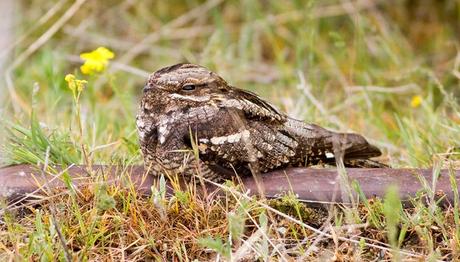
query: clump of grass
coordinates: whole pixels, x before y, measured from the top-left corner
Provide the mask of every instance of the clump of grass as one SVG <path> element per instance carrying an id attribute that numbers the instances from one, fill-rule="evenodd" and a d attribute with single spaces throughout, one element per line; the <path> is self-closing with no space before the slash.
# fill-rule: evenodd
<path id="1" fill-rule="evenodd" d="M 74 163 L 80 163 L 80 151 L 73 140 L 70 134 L 59 130 L 54 130 L 50 131 L 47 127 L 41 126 L 37 119 L 34 116 L 31 120 L 29 128 L 11 122 L 6 124 L 9 139 L 8 144 L 4 145 L 3 151 L 8 157 L 7 163 L 12 164 L 28 163 L 31 164 L 45 163 L 46 153 L 48 150 L 48 160 L 50 164 L 55 164 L 68 165 Z"/>

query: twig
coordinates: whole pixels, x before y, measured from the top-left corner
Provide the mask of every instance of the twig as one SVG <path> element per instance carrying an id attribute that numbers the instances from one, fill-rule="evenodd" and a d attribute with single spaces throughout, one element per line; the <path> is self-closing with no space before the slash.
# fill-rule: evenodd
<path id="1" fill-rule="evenodd" d="M 369 92 L 388 93 L 404 93 L 416 90 L 420 90 L 420 88 L 417 84 L 411 83 L 409 84 L 400 86 L 392 87 L 371 86 L 354 86 L 346 87 L 352 92 Z"/>
<path id="2" fill-rule="evenodd" d="M 66 12 L 35 41 L 23 52 L 17 57 L 5 71 L 5 76 L 7 87 L 11 97 L 14 101 L 13 106 L 15 111 L 18 111 L 17 104 L 25 111 L 29 113 L 31 112 L 30 106 L 21 99 L 17 94 L 14 87 L 11 74 L 14 69 L 25 61 L 32 54 L 36 51 L 44 44 L 71 18 L 75 15 L 75 14 L 86 1 L 87 0 L 76 0 L 73 5 L 68 8 Z"/>
<path id="3" fill-rule="evenodd" d="M 243 243 L 241 247 L 236 250 L 232 255 L 233 262 L 234 261 L 242 261 L 243 259 L 248 257 L 251 253 L 251 251 L 255 253 L 260 253 L 252 246 L 262 237 L 263 237 L 261 228 L 259 229 L 254 233 L 246 240 L 242 239 Z"/>
<path id="4" fill-rule="evenodd" d="M 359 1 L 350 1 L 339 4 L 319 6 L 320 7 L 313 8 L 310 14 L 307 14 L 303 11 L 293 11 L 271 16 L 264 18 L 260 20 L 256 21 L 255 25 L 258 26 L 262 25 L 266 23 L 280 25 L 289 22 L 300 20 L 308 16 L 313 19 L 329 17 L 342 16 L 340 15 L 350 14 L 346 9 L 347 5 L 354 5 L 354 12 L 358 12 L 375 7 L 380 1 L 368 2 L 370 1 L 357 0 Z"/>
<path id="5" fill-rule="evenodd" d="M 113 62 L 110 62 L 111 67 L 131 74 L 145 78 L 149 76 L 150 73 L 144 70 L 125 64 L 115 61 L 111 61 Z M 73 55 L 66 55 L 64 56 L 67 61 L 74 62 L 78 63 L 82 61 L 80 57 Z"/>
<path id="6" fill-rule="evenodd" d="M 127 64 L 131 61 L 141 53 L 149 48 L 149 45 L 153 42 L 158 41 L 161 37 L 163 35 L 171 32 L 172 29 L 181 27 L 189 23 L 190 21 L 199 17 L 211 9 L 220 4 L 224 0 L 210 0 L 199 6 L 191 10 L 185 14 L 162 26 L 162 28 L 158 31 L 156 31 L 148 35 L 141 41 L 133 47 L 120 58 L 119 62 Z"/>
<path id="7" fill-rule="evenodd" d="M 20 36 L 10 45 L 4 49 L 2 51 L 0 54 L 0 58 L 5 56 L 12 51 L 13 47 L 14 48 L 23 41 L 33 32 L 38 28 L 44 24 L 59 11 L 66 1 L 67 0 L 61 0 L 55 4 L 42 16 L 31 27 L 24 33 Z"/>
<path id="8" fill-rule="evenodd" d="M 307 82 L 304 75 L 301 71 L 298 71 L 298 74 L 300 82 L 297 86 L 297 89 L 301 90 L 303 93 L 313 104 L 320 112 L 323 116 L 327 118 L 330 122 L 335 124 L 341 128 L 341 129 L 345 129 L 345 125 L 335 116 L 330 114 L 325 108 L 321 102 L 315 98 L 311 92 L 311 87 Z"/>
<path id="9" fill-rule="evenodd" d="M 65 260 L 68 262 L 72 261 L 72 257 L 68 249 L 67 244 L 60 228 L 56 217 L 56 213 L 53 206 L 49 204 L 49 208 L 52 218 L 52 222 L 57 233 L 60 241 L 60 243 L 64 251 L 65 256 Z M 49 159 L 50 147 L 48 146 L 46 150 L 45 159 L 43 167 L 41 171 L 41 175 L 45 180 L 45 174 L 46 170 L 48 167 L 49 163 Z M 43 184 L 47 189 L 50 193 L 52 191 L 49 187 L 48 183 Z"/>
<path id="10" fill-rule="evenodd" d="M 115 47 L 122 50 L 131 50 L 134 46 L 138 44 L 137 42 L 128 41 L 119 39 L 111 38 L 100 33 L 88 32 L 84 30 L 79 30 L 72 26 L 67 26 L 62 30 L 68 35 L 74 37 L 78 37 L 82 40 L 91 42 L 99 45 L 103 45 Z M 210 34 L 215 31 L 215 27 L 210 25 L 200 25 L 188 27 L 178 28 L 170 31 L 166 34 L 162 34 L 158 39 L 152 40 L 149 44 L 145 45 L 141 45 L 143 52 L 152 49 L 152 44 L 161 39 L 175 40 L 195 38 L 200 37 L 204 37 Z"/>

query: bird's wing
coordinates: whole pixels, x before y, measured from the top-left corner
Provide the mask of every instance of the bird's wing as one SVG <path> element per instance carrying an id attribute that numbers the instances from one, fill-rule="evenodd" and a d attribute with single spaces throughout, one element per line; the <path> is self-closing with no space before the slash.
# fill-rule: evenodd
<path id="1" fill-rule="evenodd" d="M 221 96 L 216 98 L 220 107 L 224 107 L 235 108 L 242 110 L 245 116 L 249 119 L 254 119 L 267 121 L 272 122 L 277 122 L 282 123 L 286 121 L 287 117 L 286 115 L 282 113 L 272 105 L 261 98 L 252 92 L 234 88 L 232 88 L 225 96 Z"/>

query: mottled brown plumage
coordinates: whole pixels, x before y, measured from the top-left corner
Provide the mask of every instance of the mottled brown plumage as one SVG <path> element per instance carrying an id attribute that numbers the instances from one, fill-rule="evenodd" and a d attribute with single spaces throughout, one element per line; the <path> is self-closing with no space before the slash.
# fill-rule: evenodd
<path id="1" fill-rule="evenodd" d="M 262 172 L 289 166 L 306 166 L 321 163 L 335 163 L 337 157 L 341 157 L 345 163 L 364 161 L 381 154 L 379 149 L 371 145 L 361 136 L 357 134 L 332 132 L 319 126 L 292 119 L 253 93 L 231 86 L 219 76 L 203 67 L 192 64 L 177 64 L 157 71 L 150 76 L 145 86 L 137 119 L 137 124 L 145 166 L 155 175 L 162 173 L 178 173 L 190 178 L 194 173 L 219 182 L 233 174 L 250 174 L 252 169 Z"/>

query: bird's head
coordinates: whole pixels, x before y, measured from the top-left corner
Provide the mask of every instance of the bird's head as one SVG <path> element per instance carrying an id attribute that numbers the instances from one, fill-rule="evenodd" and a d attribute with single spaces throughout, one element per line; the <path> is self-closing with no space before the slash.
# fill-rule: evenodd
<path id="1" fill-rule="evenodd" d="M 144 94 L 149 93 L 152 95 L 156 93 L 162 95 L 163 99 L 176 101 L 181 104 L 194 105 L 209 102 L 212 98 L 213 94 L 218 94 L 225 91 L 228 87 L 227 82 L 217 74 L 201 66 L 193 64 L 178 64 L 163 68 L 153 73 L 149 78 L 144 88 Z"/>
<path id="2" fill-rule="evenodd" d="M 137 125 L 141 139 L 142 140 L 150 134 L 154 131 L 153 127 L 157 125 L 161 118 L 168 118 L 172 113 L 187 110 L 191 108 L 204 106 L 215 103 L 230 88 L 225 80 L 215 73 L 201 66 L 193 64 L 187 64 L 178 64 L 160 69 L 150 75 L 143 89 L 143 93 L 137 118 Z"/>

